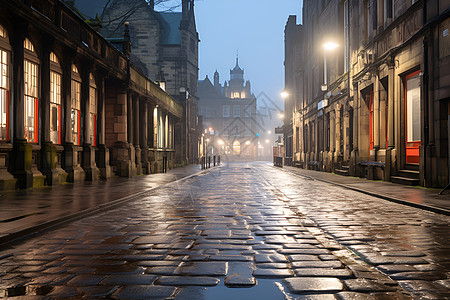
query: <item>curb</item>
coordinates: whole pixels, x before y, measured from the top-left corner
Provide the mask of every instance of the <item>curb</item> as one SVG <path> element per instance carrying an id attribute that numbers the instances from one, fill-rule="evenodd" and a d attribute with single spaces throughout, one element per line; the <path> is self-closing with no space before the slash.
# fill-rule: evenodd
<path id="1" fill-rule="evenodd" d="M 98 213 L 112 209 L 124 203 L 132 200 L 147 193 L 149 193 L 168 185 L 178 182 L 187 180 L 198 176 L 210 170 L 211 169 L 205 169 L 197 172 L 164 184 L 133 194 L 102 204 L 98 205 L 95 207 L 86 209 L 82 211 L 74 213 L 37 225 L 0 237 L 0 251 L 5 250 L 11 246 L 14 243 L 21 241 L 57 227 Z"/>
<path id="2" fill-rule="evenodd" d="M 450 216 L 450 210 L 429 205 L 416 203 L 401 199 L 386 195 L 380 194 L 365 190 L 342 184 L 315 177 L 312 177 L 308 175 L 299 174 L 294 171 L 283 169 L 283 171 L 287 172 L 303 177 L 307 178 L 311 180 L 315 180 L 330 184 L 361 193 L 365 194 L 382 199 L 400 204 L 425 210 L 432 212 Z"/>

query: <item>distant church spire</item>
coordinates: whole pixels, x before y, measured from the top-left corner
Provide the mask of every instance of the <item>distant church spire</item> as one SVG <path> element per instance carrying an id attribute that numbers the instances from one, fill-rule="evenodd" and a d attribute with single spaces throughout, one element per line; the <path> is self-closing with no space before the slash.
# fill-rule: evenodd
<path id="1" fill-rule="evenodd" d="M 238 56 L 239 54 L 237 49 L 236 60 L 236 66 L 238 67 L 239 66 L 238 63 Z"/>

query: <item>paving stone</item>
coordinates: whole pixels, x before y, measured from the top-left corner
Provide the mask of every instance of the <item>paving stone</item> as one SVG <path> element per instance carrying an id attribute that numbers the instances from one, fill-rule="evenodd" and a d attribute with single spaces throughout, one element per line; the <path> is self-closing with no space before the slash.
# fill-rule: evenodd
<path id="1" fill-rule="evenodd" d="M 140 266 L 136 266 L 130 265 L 126 264 L 128 265 L 109 265 L 99 266 L 95 268 L 94 274 L 120 274 L 124 275 L 129 274 L 142 274 L 145 272 L 145 268 Z"/>
<path id="2" fill-rule="evenodd" d="M 443 287 L 436 284 L 435 283 L 423 280 L 408 280 L 406 281 L 399 281 L 399 285 L 404 289 L 407 291 L 413 292 L 418 291 L 428 291 L 432 292 L 439 291 L 439 290 L 443 292 L 448 290 Z"/>
<path id="3" fill-rule="evenodd" d="M 256 245 L 252 247 L 255 250 L 275 250 L 280 249 L 284 246 L 280 245 L 272 244 L 259 244 L 261 245 Z"/>
<path id="4" fill-rule="evenodd" d="M 90 286 L 86 287 L 79 287 L 78 290 L 83 294 L 83 298 L 87 299 L 92 298 L 105 298 L 109 296 L 113 293 L 118 289 L 118 286 Z"/>
<path id="5" fill-rule="evenodd" d="M 200 299 L 204 299 L 205 297 L 205 293 L 207 289 L 206 287 L 194 286 L 190 286 L 188 287 L 183 287 L 176 296 L 175 299 L 178 300 L 187 300 Z"/>
<path id="6" fill-rule="evenodd" d="M 255 256 L 255 262 L 258 263 L 287 263 L 288 261 L 286 257 L 286 256 L 278 254 L 258 254 L 256 255 Z"/>
<path id="7" fill-rule="evenodd" d="M 155 284 L 157 285 L 172 286 L 213 286 L 217 285 L 220 281 L 219 279 L 211 277 L 191 276 L 163 276 L 156 280 Z"/>
<path id="8" fill-rule="evenodd" d="M 403 265 L 380 265 L 376 267 L 384 273 L 391 274 L 403 272 L 413 272 L 418 270 L 413 267 L 414 266 L 409 265 L 405 265 L 401 264 Z"/>
<path id="9" fill-rule="evenodd" d="M 99 284 L 106 285 L 151 285 L 157 278 L 157 276 L 145 274 L 141 274 L 139 275 L 125 275 L 127 276 L 119 275 L 112 275 L 108 276 L 103 280 Z"/>
<path id="10" fill-rule="evenodd" d="M 256 285 L 257 282 L 255 278 L 242 275 L 243 274 L 241 274 L 234 273 L 227 276 L 224 281 L 225 285 L 231 287 L 247 287 Z"/>
<path id="11" fill-rule="evenodd" d="M 396 273 L 389 276 L 394 280 L 428 280 L 430 281 L 442 279 L 442 275 L 438 273 L 432 272 L 403 272 L 399 273 Z"/>
<path id="12" fill-rule="evenodd" d="M 54 299 L 72 298 L 74 299 L 78 298 L 82 298 L 82 296 L 78 290 L 72 287 L 68 286 L 56 286 L 52 292 L 46 295 Z"/>
<path id="13" fill-rule="evenodd" d="M 330 254 L 330 251 L 325 249 L 312 248 L 310 249 L 282 249 L 277 251 L 281 254 L 287 255 L 291 254 L 310 255 L 315 255 Z"/>
<path id="14" fill-rule="evenodd" d="M 224 250 L 251 250 L 251 246 L 241 245 L 221 244 L 197 244 L 199 245 L 195 245 L 192 249 L 196 250 L 201 249 L 205 249 L 205 250 L 209 249 Z"/>
<path id="15" fill-rule="evenodd" d="M 290 268 L 288 264 L 284 263 L 258 263 L 257 265 L 258 269 L 286 269 Z"/>
<path id="16" fill-rule="evenodd" d="M 125 255 L 120 258 L 127 261 L 135 262 L 136 261 L 149 261 L 153 260 L 155 261 L 162 260 L 166 259 L 164 255 Z"/>
<path id="17" fill-rule="evenodd" d="M 344 281 L 345 284 L 349 290 L 357 292 L 382 292 L 395 290 L 394 288 L 390 287 L 369 279 L 362 278 L 359 278 L 355 279 L 349 279 Z"/>
<path id="18" fill-rule="evenodd" d="M 140 285 L 131 285 L 123 288 L 114 293 L 113 297 L 117 299 L 153 299 L 151 298 L 160 299 L 164 299 L 168 298 L 172 296 L 176 290 L 176 287 L 162 286 Z"/>
<path id="19" fill-rule="evenodd" d="M 320 261 L 320 259 L 315 255 L 305 255 L 299 254 L 301 255 L 288 255 L 288 257 L 289 261 L 293 262 L 298 261 Z"/>
<path id="20" fill-rule="evenodd" d="M 181 263 L 178 261 L 139 261 L 133 263 L 139 266 L 150 267 L 162 266 L 166 266 L 168 267 L 171 266 L 177 266 Z"/>
<path id="21" fill-rule="evenodd" d="M 239 261 L 246 262 L 253 261 L 253 259 L 251 256 L 237 255 L 213 255 L 209 257 L 210 262 L 211 261 Z"/>
<path id="22" fill-rule="evenodd" d="M 166 267 L 162 266 L 159 266 L 155 267 L 151 267 L 146 270 L 147 275 L 148 274 L 163 275 L 171 275 L 175 274 L 176 269 L 177 271 L 178 266 L 168 266 Z"/>
<path id="23" fill-rule="evenodd" d="M 100 282 L 105 278 L 105 276 L 99 275 L 78 275 L 74 277 L 74 278 L 67 282 L 67 285 L 72 286 L 91 286 L 96 285 Z"/>
<path id="24" fill-rule="evenodd" d="M 258 269 L 252 272 L 254 277 L 271 278 L 281 278 L 294 276 L 294 274 L 292 270 L 288 269 Z"/>
<path id="25" fill-rule="evenodd" d="M 291 263 L 292 267 L 295 268 L 342 268 L 343 264 L 339 261 L 334 260 L 336 261 L 295 261 Z"/>
<path id="26" fill-rule="evenodd" d="M 210 276 L 223 276 L 227 275 L 228 267 L 228 262 L 187 262 L 182 264 L 175 270 L 174 274 L 181 275 L 189 275 Z"/>
<path id="27" fill-rule="evenodd" d="M 377 292 L 375 293 L 371 293 L 370 295 L 375 297 L 377 299 L 383 300 L 387 299 L 388 300 L 411 300 L 413 299 L 411 296 L 407 295 L 397 292 Z"/>
<path id="28" fill-rule="evenodd" d="M 346 269 L 341 269 L 321 268 L 303 268 L 299 269 L 295 269 L 294 271 L 296 275 L 296 276 L 303 277 L 334 277 L 338 278 L 345 279 L 353 278 L 354 276 L 352 272 L 350 270 Z"/>
<path id="29" fill-rule="evenodd" d="M 337 299 L 344 300 L 376 300 L 377 298 L 375 296 L 367 294 L 354 292 L 341 292 L 336 295 L 337 297 Z"/>
<path id="30" fill-rule="evenodd" d="M 162 235 L 153 235 L 149 236 L 139 237 L 132 241 L 133 244 L 167 244 L 174 243 L 174 236 Z"/>
<path id="31" fill-rule="evenodd" d="M 256 230 L 255 235 L 259 236 L 274 235 L 294 235 L 298 233 L 299 232 L 293 231 L 289 231 L 285 230 L 275 231 L 261 230 L 263 231 L 257 231 Z"/>
<path id="32" fill-rule="evenodd" d="M 337 292 L 342 291 L 344 287 L 341 281 L 336 278 L 325 278 L 307 277 L 302 278 L 288 278 L 283 280 L 287 285 L 288 289 L 293 293 L 297 294 L 314 293 L 333 292 Z"/>

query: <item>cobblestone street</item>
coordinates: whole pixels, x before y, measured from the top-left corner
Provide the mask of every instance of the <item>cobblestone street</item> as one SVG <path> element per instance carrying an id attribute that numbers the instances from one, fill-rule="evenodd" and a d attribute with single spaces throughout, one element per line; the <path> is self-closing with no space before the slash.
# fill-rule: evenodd
<path id="1" fill-rule="evenodd" d="M 189 178 L 169 183 L 122 204 L 117 208 L 82 219 L 19 243 L 0 253 L 0 297 L 31 296 L 26 299 L 68 298 L 159 299 L 450 299 L 450 255 L 449 229 L 450 217 L 390 202 L 314 180 L 264 163 L 230 163 Z"/>

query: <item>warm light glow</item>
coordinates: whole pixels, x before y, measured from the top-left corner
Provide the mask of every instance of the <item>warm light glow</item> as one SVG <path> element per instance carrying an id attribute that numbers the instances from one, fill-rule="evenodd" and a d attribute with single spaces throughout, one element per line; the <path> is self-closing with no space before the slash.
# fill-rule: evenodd
<path id="1" fill-rule="evenodd" d="M 246 141 L 245 145 L 246 143 L 246 145 L 250 145 L 250 141 Z"/>
<path id="2" fill-rule="evenodd" d="M 280 119 L 284 119 L 284 114 L 282 113 L 280 113 L 279 116 Z"/>
<path id="3" fill-rule="evenodd" d="M 327 50 L 332 50 L 336 49 L 339 45 L 335 43 L 332 42 L 328 42 L 323 45 L 326 51 Z"/>
<path id="4" fill-rule="evenodd" d="M 211 141 L 209 140 L 211 139 L 206 139 L 207 142 Z"/>
<path id="5" fill-rule="evenodd" d="M 209 129 L 210 132 L 214 130 L 213 129 L 211 126 Z"/>
<path id="6" fill-rule="evenodd" d="M 271 142 L 267 139 L 264 141 L 267 143 Z"/>
<path id="7" fill-rule="evenodd" d="M 269 134 L 273 133 L 269 130 L 268 133 Z"/>
<path id="8" fill-rule="evenodd" d="M 223 145 L 224 143 L 224 141 L 223 140 L 219 140 L 218 143 L 219 145 Z"/>
<path id="9" fill-rule="evenodd" d="M 281 95 L 282 98 L 285 99 L 289 96 L 289 93 L 287 91 L 283 90 L 280 95 Z"/>

